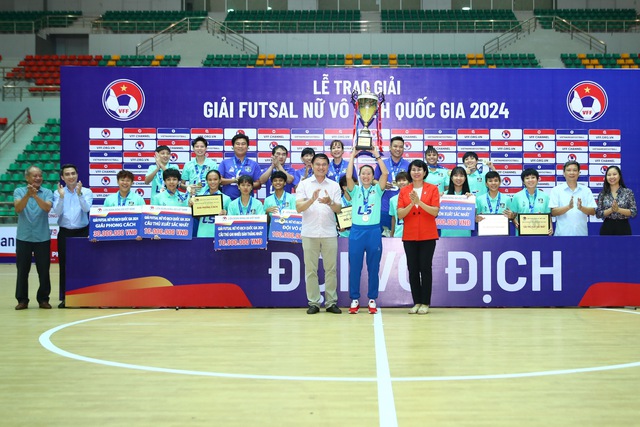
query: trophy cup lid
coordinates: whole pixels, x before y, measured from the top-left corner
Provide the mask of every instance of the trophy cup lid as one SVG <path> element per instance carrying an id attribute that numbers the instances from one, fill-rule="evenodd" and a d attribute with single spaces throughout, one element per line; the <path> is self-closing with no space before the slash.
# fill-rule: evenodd
<path id="1" fill-rule="evenodd" d="M 372 99 L 378 101 L 378 96 L 370 92 L 366 91 L 358 96 L 358 99 L 364 98 L 367 99 Z"/>

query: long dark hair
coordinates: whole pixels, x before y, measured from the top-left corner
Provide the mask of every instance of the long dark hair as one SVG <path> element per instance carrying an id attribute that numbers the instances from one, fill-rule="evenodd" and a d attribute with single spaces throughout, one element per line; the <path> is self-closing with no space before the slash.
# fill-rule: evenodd
<path id="1" fill-rule="evenodd" d="M 462 175 L 466 178 L 462 186 L 462 194 L 466 194 L 471 192 L 469 186 L 467 173 L 465 168 L 457 166 L 452 169 L 449 179 L 449 187 L 447 193 L 449 195 L 455 195 L 455 186 L 452 181 L 453 175 Z"/>
<path id="2" fill-rule="evenodd" d="M 620 178 L 619 181 L 620 188 L 627 188 L 624 182 L 622 174 L 620 168 L 617 166 L 609 166 L 608 170 L 607 168 L 607 173 L 612 168 L 617 170 Z M 606 172 L 605 174 L 605 178 L 604 180 L 602 193 L 607 194 L 611 193 L 611 189 L 609 184 L 606 178 Z"/>

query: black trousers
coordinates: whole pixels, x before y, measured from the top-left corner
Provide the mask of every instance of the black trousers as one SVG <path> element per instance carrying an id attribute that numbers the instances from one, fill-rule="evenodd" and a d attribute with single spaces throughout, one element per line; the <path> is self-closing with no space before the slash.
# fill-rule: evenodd
<path id="1" fill-rule="evenodd" d="M 600 235 L 632 235 L 631 227 L 628 219 L 620 220 L 605 219 L 602 224 L 600 231 Z"/>
<path id="2" fill-rule="evenodd" d="M 432 261 L 436 245 L 436 240 L 425 240 L 421 241 L 403 241 L 406 256 L 411 292 L 414 304 L 421 304 L 430 305 L 431 301 L 432 287 Z"/>
<path id="3" fill-rule="evenodd" d="M 60 227 L 57 238 L 58 238 L 59 275 L 59 299 L 64 302 L 66 289 L 66 239 L 70 237 L 88 237 L 89 227 L 88 226 L 78 229 L 71 229 Z"/>
<path id="4" fill-rule="evenodd" d="M 39 287 L 37 293 L 37 302 L 48 302 L 51 290 L 50 273 L 50 240 L 42 242 L 29 242 L 20 240 L 16 240 L 16 265 L 17 269 L 16 292 L 15 296 L 18 302 L 29 303 L 28 281 L 32 260 L 33 254 L 39 278 Z"/>

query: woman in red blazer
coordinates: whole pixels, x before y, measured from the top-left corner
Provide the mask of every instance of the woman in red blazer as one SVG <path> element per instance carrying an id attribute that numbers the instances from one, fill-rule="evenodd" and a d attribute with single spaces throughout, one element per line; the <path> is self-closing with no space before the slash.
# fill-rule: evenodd
<path id="1" fill-rule="evenodd" d="M 414 160 L 409 166 L 409 172 L 412 182 L 400 190 L 398 202 L 398 218 L 404 220 L 403 243 L 406 255 L 411 290 L 414 306 L 409 310 L 409 314 L 427 314 L 431 302 L 432 284 L 432 261 L 438 236 L 437 226 L 435 220 L 440 208 L 440 203 L 438 187 L 423 181 L 428 174 L 428 166 L 423 160 Z"/>

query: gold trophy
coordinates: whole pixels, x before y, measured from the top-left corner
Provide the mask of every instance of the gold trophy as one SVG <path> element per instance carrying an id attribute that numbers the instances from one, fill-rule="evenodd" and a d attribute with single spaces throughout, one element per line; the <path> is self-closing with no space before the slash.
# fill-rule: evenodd
<path id="1" fill-rule="evenodd" d="M 352 103 L 356 108 L 356 113 L 359 117 L 359 119 L 363 126 L 357 136 L 355 149 L 362 150 L 372 151 L 374 147 L 373 140 L 373 136 L 369 128 L 369 126 L 375 119 L 378 112 L 379 105 L 384 102 L 384 95 L 381 93 L 376 95 L 367 91 L 361 94 L 356 91 L 353 91 L 352 96 Z"/>

